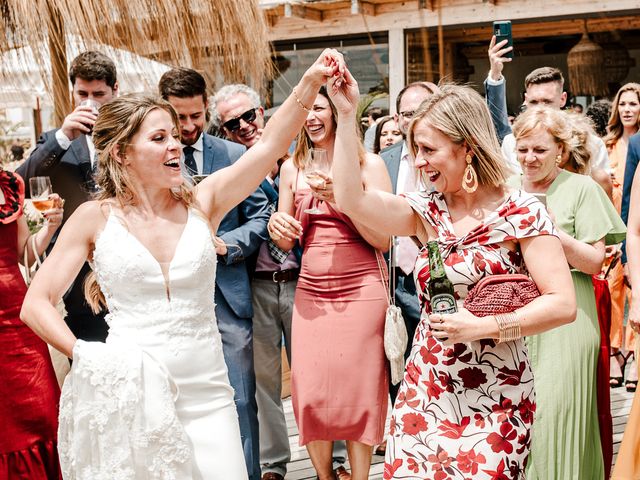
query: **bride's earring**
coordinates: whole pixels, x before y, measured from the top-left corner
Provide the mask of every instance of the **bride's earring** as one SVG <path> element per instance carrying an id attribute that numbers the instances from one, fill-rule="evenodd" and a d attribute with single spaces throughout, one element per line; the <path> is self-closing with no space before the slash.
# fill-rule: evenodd
<path id="1" fill-rule="evenodd" d="M 477 189 L 478 185 L 478 181 L 477 174 L 472 164 L 472 156 L 469 154 L 467 154 L 465 159 L 467 164 L 464 174 L 462 185 L 463 189 L 468 193 L 474 193 Z"/>

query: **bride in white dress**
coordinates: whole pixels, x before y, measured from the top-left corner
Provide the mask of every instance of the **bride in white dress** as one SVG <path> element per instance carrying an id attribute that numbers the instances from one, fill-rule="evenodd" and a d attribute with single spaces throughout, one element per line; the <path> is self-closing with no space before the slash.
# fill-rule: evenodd
<path id="1" fill-rule="evenodd" d="M 43 339 L 75 361 L 63 387 L 60 408 L 59 451 L 64 480 L 163 479 L 212 479 L 239 480 L 247 478 L 236 412 L 214 313 L 216 246 L 214 233 L 225 213 L 249 195 L 284 154 L 303 123 L 321 85 L 332 75 L 343 75 L 345 67 L 341 54 L 327 49 L 310 68 L 268 124 L 259 141 L 231 166 L 212 174 L 193 189 L 184 183 L 180 167 L 181 150 L 177 116 L 169 104 L 153 97 L 123 96 L 103 105 L 93 129 L 93 140 L 99 155 L 97 182 L 102 192 L 98 200 L 81 205 L 64 226 L 54 248 L 33 281 L 24 302 L 21 318 Z M 106 344 L 76 340 L 54 307 L 87 259 L 91 262 L 96 276 L 87 282 L 87 299 L 94 306 L 103 301 L 108 308 L 109 335 Z"/>

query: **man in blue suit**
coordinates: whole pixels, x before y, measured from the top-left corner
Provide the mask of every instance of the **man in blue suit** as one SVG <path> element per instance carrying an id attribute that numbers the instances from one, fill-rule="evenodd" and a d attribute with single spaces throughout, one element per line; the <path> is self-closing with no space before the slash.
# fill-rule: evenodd
<path id="1" fill-rule="evenodd" d="M 621 216 L 626 225 L 628 221 L 630 194 L 634 176 L 640 161 L 640 133 L 634 135 L 629 139 L 625 169 L 623 188 L 623 193 L 621 207 Z M 626 254 L 626 248 L 623 248 L 622 262 L 625 266 L 625 276 L 628 278 L 626 274 L 626 265 L 627 261 Z M 626 247 L 626 242 L 624 246 Z"/>
<path id="2" fill-rule="evenodd" d="M 260 480 L 259 442 L 253 350 L 252 318 L 253 314 L 250 282 L 245 260 L 257 251 L 262 242 L 268 238 L 267 227 L 269 216 L 268 200 L 263 191 L 258 189 L 224 217 L 216 233 L 228 248 L 225 255 L 219 255 L 215 290 L 216 316 L 223 343 L 223 351 L 229 374 L 229 380 L 235 391 L 235 401 L 238 412 L 245 459 L 250 480 Z M 204 78 L 195 70 L 183 68 L 169 70 L 160 78 L 159 87 L 161 96 L 172 104 L 178 114 L 181 130 L 184 166 L 187 176 L 206 175 L 230 165 L 240 157 L 245 150 L 243 146 L 204 133 L 205 124 L 208 120 L 206 85 Z"/>
<path id="3" fill-rule="evenodd" d="M 80 54 L 72 61 L 69 73 L 75 109 L 65 117 L 61 128 L 43 133 L 27 161 L 20 166 L 17 171 L 25 180 L 27 197 L 29 194 L 29 178 L 36 176 L 48 176 L 51 180 L 53 191 L 61 196 L 65 201 L 63 225 L 72 213 L 83 203 L 90 200 L 95 186 L 93 176 L 96 167 L 95 152 L 91 136 L 91 130 L 97 118 L 96 111 L 91 106 L 80 106 L 84 100 L 93 100 L 102 105 L 116 96 L 118 91 L 116 66 L 111 59 L 99 52 L 88 51 Z M 93 313 L 84 298 L 83 286 L 85 277 L 90 271 L 89 264 L 85 263 L 70 289 L 64 296 L 66 314 L 65 321 L 76 337 L 88 341 L 105 341 L 108 333 L 108 327 L 104 319 L 104 311 L 97 314 Z M 49 248 L 54 246 L 57 236 L 57 232 Z"/>

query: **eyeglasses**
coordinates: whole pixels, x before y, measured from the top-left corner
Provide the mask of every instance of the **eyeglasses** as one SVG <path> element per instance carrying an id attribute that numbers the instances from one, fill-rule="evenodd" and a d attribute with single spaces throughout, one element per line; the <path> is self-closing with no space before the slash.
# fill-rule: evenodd
<path id="1" fill-rule="evenodd" d="M 413 117 L 415 113 L 415 111 L 403 111 L 405 112 L 400 112 L 400 115 L 406 120 L 411 120 Z"/>
<path id="2" fill-rule="evenodd" d="M 240 125 L 240 119 L 247 123 L 253 122 L 256 118 L 256 108 L 251 108 L 253 109 L 248 110 L 237 117 L 229 120 L 221 125 L 230 132 L 233 132 L 239 129 Z"/>

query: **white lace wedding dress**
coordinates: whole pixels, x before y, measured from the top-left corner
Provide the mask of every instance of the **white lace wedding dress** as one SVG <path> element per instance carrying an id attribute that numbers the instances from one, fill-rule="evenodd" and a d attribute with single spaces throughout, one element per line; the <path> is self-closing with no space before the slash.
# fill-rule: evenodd
<path id="1" fill-rule="evenodd" d="M 110 329 L 106 344 L 78 341 L 75 346 L 73 367 L 63 387 L 60 406 L 59 450 L 64 480 L 193 479 L 241 480 L 247 477 L 232 389 L 229 383 L 214 312 L 214 291 L 216 256 L 207 223 L 190 209 L 187 222 L 170 265 L 166 282 L 160 265 L 147 249 L 130 233 L 112 211 L 96 242 L 93 267 L 109 308 L 107 319 Z"/>

